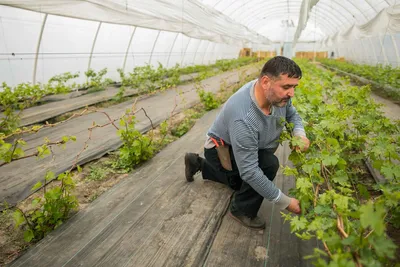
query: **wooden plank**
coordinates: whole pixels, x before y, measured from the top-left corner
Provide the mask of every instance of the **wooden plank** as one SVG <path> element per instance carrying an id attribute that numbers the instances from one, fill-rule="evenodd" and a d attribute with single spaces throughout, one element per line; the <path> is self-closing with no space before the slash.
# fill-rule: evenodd
<path id="1" fill-rule="evenodd" d="M 250 230 L 236 222 L 229 216 L 225 215 L 221 226 L 207 258 L 205 266 L 261 266 L 312 266 L 310 262 L 303 260 L 303 256 L 311 254 L 314 247 L 317 247 L 316 241 L 306 242 L 302 241 L 290 232 L 290 228 L 288 223 L 284 223 L 279 210 L 276 209 L 272 203 L 268 201 L 264 201 L 258 215 L 266 220 L 266 229 L 263 231 Z M 280 169 L 274 182 L 283 192 L 287 194 L 289 189 L 294 187 L 294 178 L 284 176 Z M 286 166 L 290 151 L 287 144 L 278 149 L 276 153 L 281 165 Z"/>
<path id="2" fill-rule="evenodd" d="M 218 111 L 214 111 L 205 115 L 188 134 L 170 145 L 125 180 L 97 199 L 87 209 L 80 212 L 58 229 L 46 237 L 21 257 L 13 262 L 11 266 L 91 266 L 95 265 L 110 266 L 117 265 L 142 266 L 139 262 L 156 266 L 176 266 L 186 261 L 187 265 L 199 266 L 198 264 L 204 256 L 208 242 L 216 227 L 229 201 L 231 190 L 220 184 L 205 182 L 197 175 L 194 183 L 187 183 L 184 177 L 183 155 L 185 151 L 201 151 L 204 141 L 204 134 L 210 126 Z"/>
<path id="3" fill-rule="evenodd" d="M 81 91 L 69 93 L 63 97 L 58 95 L 49 98 L 54 100 L 54 98 L 64 98 L 64 100 L 45 104 L 25 109 L 20 115 L 21 121 L 19 126 L 25 126 L 46 121 L 47 120 L 63 114 L 72 111 L 106 101 L 111 100 L 119 92 L 119 88 L 111 87 L 107 87 L 106 90 L 91 93 L 87 93 L 87 91 Z M 180 78 L 181 82 L 185 82 L 193 80 L 199 74 L 194 73 L 189 75 L 182 75 Z M 137 95 L 140 91 L 139 89 L 127 88 L 123 96 L 130 96 Z"/>
<path id="4" fill-rule="evenodd" d="M 74 161 L 77 154 L 83 147 L 89 133 L 87 129 L 95 122 L 100 125 L 108 122 L 107 118 L 102 113 L 92 113 L 69 121 L 55 127 L 44 129 L 36 134 L 22 136 L 27 143 L 24 149 L 27 153 L 43 143 L 44 138 L 47 137 L 52 141 L 61 140 L 62 136 L 69 135 L 75 135 L 78 141 L 69 143 L 65 150 L 57 147 L 53 148 L 54 156 L 54 160 L 47 158 L 42 159 L 28 158 L 10 163 L 0 167 L 0 202 L 6 201 L 11 204 L 14 204 L 31 194 L 31 188 L 38 181 L 43 179 L 47 171 L 53 171 L 56 175 L 69 169 Z M 176 103 L 175 113 L 194 105 L 199 102 L 198 95 L 194 88 L 193 84 L 179 86 L 174 90 L 167 90 L 163 92 L 159 92 L 151 96 L 144 96 L 140 97 L 136 104 L 136 109 L 144 108 L 155 125 L 168 118 Z M 113 126 L 106 126 L 108 127 L 98 128 L 93 131 L 91 139 L 87 148 L 79 157 L 78 164 L 83 164 L 100 157 L 108 152 L 116 149 L 122 144 Z M 219 88 L 221 79 L 226 79 L 228 85 L 237 82 L 239 78 L 239 71 L 231 71 L 202 81 L 202 86 L 208 91 L 216 92 Z M 111 118 L 116 118 L 122 115 L 127 108 L 132 108 L 133 100 L 109 108 L 101 109 L 109 114 Z M 151 128 L 150 123 L 143 112 L 139 112 L 136 117 L 138 122 L 136 126 L 139 131 L 144 132 Z M 258 69 L 252 68 L 247 72 L 255 74 Z"/>

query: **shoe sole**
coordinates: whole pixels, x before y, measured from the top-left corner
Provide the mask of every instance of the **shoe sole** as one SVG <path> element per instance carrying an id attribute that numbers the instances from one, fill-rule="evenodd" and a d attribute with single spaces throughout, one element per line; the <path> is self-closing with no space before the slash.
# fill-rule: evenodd
<path id="1" fill-rule="evenodd" d="M 189 168 L 190 163 L 188 158 L 188 154 L 185 154 L 184 160 L 185 162 L 185 175 L 187 182 L 193 182 L 194 180 L 193 175 L 191 175 Z"/>
<path id="2" fill-rule="evenodd" d="M 231 213 L 230 211 L 229 213 L 228 213 L 231 218 L 238 222 L 245 227 L 252 230 L 264 230 L 266 225 L 265 224 L 261 227 L 252 227 L 245 224 Z"/>

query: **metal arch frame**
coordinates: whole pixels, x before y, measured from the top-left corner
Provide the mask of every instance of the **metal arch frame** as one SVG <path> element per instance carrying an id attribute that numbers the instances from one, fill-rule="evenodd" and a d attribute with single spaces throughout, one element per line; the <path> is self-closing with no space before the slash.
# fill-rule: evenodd
<path id="1" fill-rule="evenodd" d="M 368 54 L 368 50 L 367 50 L 363 41 L 363 39 L 360 39 L 360 42 L 363 50 L 363 54 Z"/>
<path id="2" fill-rule="evenodd" d="M 45 26 L 47 20 L 48 14 L 46 13 L 43 20 L 41 28 L 39 35 L 38 42 L 37 44 L 35 58 L 33 72 L 33 85 L 37 84 L 36 83 L 37 66 L 38 62 L 39 53 L 42 39 Z"/>
<path id="3" fill-rule="evenodd" d="M 94 38 L 90 54 L 88 63 L 88 67 L 87 71 L 89 71 L 90 70 L 92 58 L 95 46 L 97 39 L 102 23 L 103 22 L 99 22 L 99 24 Z"/>
<path id="4" fill-rule="evenodd" d="M 356 42 L 358 42 L 362 43 L 360 39 L 355 39 L 357 40 L 353 40 L 352 43 L 353 51 L 354 49 L 356 56 L 357 54 L 357 61 L 362 61 L 362 55 L 364 54 L 362 50 L 361 52 L 360 49 L 356 49 L 356 47 L 359 47 L 358 43 Z"/>
<path id="5" fill-rule="evenodd" d="M 347 11 L 351 16 L 355 18 L 355 14 L 354 13 L 349 11 L 347 8 L 348 7 L 346 7 L 335 0 L 330 0 L 334 3 L 341 7 L 342 9 Z M 360 14 L 364 16 L 365 19 L 367 19 L 367 18 L 364 13 L 363 13 L 359 11 L 361 10 L 357 9 L 360 13 Z"/>
<path id="6" fill-rule="evenodd" d="M 400 55 L 399 50 L 397 46 L 397 44 L 393 35 L 394 34 L 389 34 L 392 40 L 393 46 L 394 46 L 397 60 L 397 66 L 400 66 Z"/>
<path id="7" fill-rule="evenodd" d="M 166 66 L 168 69 L 170 59 L 173 49 L 175 45 L 175 43 L 180 33 L 176 33 L 176 35 L 172 45 L 170 51 L 167 61 Z"/>
<path id="8" fill-rule="evenodd" d="M 365 14 L 358 6 L 353 3 L 352 2 L 351 0 L 347 0 L 347 2 L 357 9 L 359 12 L 359 13 L 363 15 L 366 20 L 367 23 L 370 19 L 365 15 Z"/>
<path id="9" fill-rule="evenodd" d="M 135 33 L 137 28 L 136 26 L 133 26 L 134 28 L 129 41 L 126 51 L 124 59 L 122 68 L 123 72 L 125 71 L 126 63 L 130 47 Z"/>
<path id="10" fill-rule="evenodd" d="M 217 53 L 217 49 L 216 49 L 220 44 L 219 43 L 215 43 L 214 50 L 212 53 L 213 55 L 212 54 L 211 60 L 215 60 L 216 63 L 217 59 L 217 58 L 215 54 Z"/>
<path id="11" fill-rule="evenodd" d="M 375 62 L 378 63 L 378 58 L 375 50 L 374 45 L 371 38 L 373 37 L 368 37 L 366 38 L 370 41 L 371 47 L 371 48 L 375 57 Z"/>
<path id="12" fill-rule="evenodd" d="M 322 13 L 323 16 L 330 17 L 330 21 L 332 21 L 331 25 L 335 27 L 333 28 L 340 28 L 340 25 L 344 25 L 342 24 L 344 23 L 340 24 L 340 20 L 336 19 L 334 14 L 332 14 L 324 7 L 326 6 L 321 4 L 319 5 L 317 4 L 310 13 L 310 14 L 309 18 L 307 22 L 311 19 L 311 16 L 317 12 L 318 13 Z M 345 16 L 336 9 L 332 8 L 333 11 L 334 9 L 336 13 L 338 13 L 349 22 L 350 26 L 351 25 L 355 22 L 353 21 L 352 21 L 347 17 Z M 320 19 L 321 18 L 317 17 L 318 23 L 316 24 L 320 24 Z M 317 9 L 318 7 L 318 12 L 316 11 Z"/>
<path id="13" fill-rule="evenodd" d="M 160 34 L 161 32 L 161 30 L 158 30 L 158 31 L 155 41 L 154 41 L 150 56 L 149 61 L 149 65 L 151 65 L 151 61 L 153 56 L 154 50 Z"/>
<path id="14" fill-rule="evenodd" d="M 351 20 L 352 16 L 351 17 L 351 18 L 348 17 L 343 14 L 344 13 L 339 12 L 339 10 L 335 8 L 330 9 L 336 12 L 336 13 L 341 15 L 344 18 L 351 24 L 352 24 L 355 22 Z M 318 2 L 322 4 L 319 5 L 318 4 L 314 7 L 318 7 L 318 9 L 323 11 L 327 13 L 325 14 L 330 14 L 330 11 L 325 8 L 329 8 L 328 6 L 324 5 L 323 4 L 324 3 Z M 338 19 L 334 20 L 337 22 L 342 22 Z"/>
<path id="15" fill-rule="evenodd" d="M 263 20 L 258 19 L 254 19 L 256 20 L 252 20 L 249 24 L 246 24 L 246 28 L 247 27 L 256 31 L 262 27 L 258 27 L 258 25 L 263 23 Z M 281 10 L 278 12 L 273 12 L 265 14 L 269 16 L 269 18 L 275 18 L 280 17 L 287 14 L 287 11 L 285 10 Z M 291 13 L 294 14 L 296 13 Z"/>
<path id="16" fill-rule="evenodd" d="M 317 14 L 315 12 L 311 12 L 308 21 L 314 19 L 318 20 L 318 24 L 325 28 L 328 36 L 336 33 L 336 30 L 335 25 L 328 23 L 328 21 L 326 20 L 320 20 L 320 17 L 321 15 L 318 11 Z"/>
<path id="17" fill-rule="evenodd" d="M 220 3 L 225 0 L 219 0 L 220 1 L 216 1 L 218 2 L 216 3 L 212 6 L 215 10 L 216 8 L 215 7 Z"/>
<path id="18" fill-rule="evenodd" d="M 201 45 L 201 44 L 203 41 L 201 38 L 200 41 L 195 51 L 192 63 L 192 66 L 195 62 L 196 56 L 199 48 Z"/>
<path id="19" fill-rule="evenodd" d="M 182 56 L 181 61 L 181 66 L 183 66 L 183 62 L 186 54 L 187 52 L 187 50 L 192 39 L 195 39 L 191 37 L 188 38 L 190 38 L 185 49 L 185 51 Z"/>
<path id="20" fill-rule="evenodd" d="M 243 11 L 239 17 L 237 17 L 236 21 L 240 21 L 242 24 L 246 25 L 251 24 L 254 20 L 258 20 L 261 19 L 257 16 L 260 14 L 264 14 L 266 15 L 272 13 L 279 10 L 283 10 L 287 11 L 287 6 L 285 2 L 284 4 L 276 2 L 272 5 L 268 5 L 268 6 L 270 10 L 266 12 L 261 8 L 259 7 L 255 7 L 247 9 L 244 12 Z M 248 14 L 252 14 L 252 15 L 249 20 L 245 18 L 249 18 Z M 226 15 L 229 16 L 233 16 L 234 12 L 232 14 Z M 265 5 L 260 4 L 263 6 Z M 257 11 L 258 9 L 258 12 L 254 12 Z M 237 11 L 236 9 L 235 12 Z"/>
<path id="21" fill-rule="evenodd" d="M 264 11 L 263 7 L 268 7 L 268 10 L 273 9 L 278 9 L 281 7 L 287 10 L 287 4 L 286 2 L 282 2 L 276 1 L 272 3 L 269 3 L 265 1 L 259 1 L 250 1 L 251 7 L 245 10 L 238 16 L 239 20 L 244 18 L 248 18 L 247 14 L 253 12 L 257 10 L 261 10 L 256 14 L 260 14 Z M 241 6 L 237 8 L 229 14 L 226 15 L 231 16 L 232 16 L 244 6 L 243 4 L 242 6 Z M 301 0 L 300 3 L 301 5 Z"/>
<path id="22" fill-rule="evenodd" d="M 215 50 L 216 43 L 214 42 L 209 41 L 211 45 L 212 43 L 213 46 L 211 50 L 211 52 L 214 48 Z M 207 54 L 207 50 L 208 50 L 207 48 L 205 55 Z M 203 62 L 205 57 L 204 55 Z M 210 61 L 209 59 L 208 62 Z"/>
<path id="23" fill-rule="evenodd" d="M 239 6 L 235 7 L 234 8 L 234 9 L 228 11 L 228 8 L 226 11 L 226 15 L 230 17 L 232 17 L 233 13 L 239 8 L 243 7 L 246 4 L 251 4 L 252 1 L 251 0 L 248 2 L 241 0 L 234 0 L 231 4 L 232 7 L 235 3 L 240 2 L 242 2 L 242 4 L 239 3 Z"/>
<path id="24" fill-rule="evenodd" d="M 207 40 L 208 42 L 206 49 L 205 49 L 201 63 L 202 64 L 203 64 L 205 56 L 207 52 L 208 48 L 211 43 L 211 42 Z"/>
<path id="25" fill-rule="evenodd" d="M 370 4 L 368 0 L 363 0 L 374 10 L 377 14 L 377 10 L 373 7 L 371 3 Z"/>
<path id="26" fill-rule="evenodd" d="M 385 35 L 382 35 L 382 40 L 381 37 L 378 35 L 377 37 L 379 40 L 381 47 L 381 51 L 383 55 L 385 63 L 388 64 L 389 64 L 389 63 L 386 53 L 383 42 L 385 37 Z"/>
<path id="27" fill-rule="evenodd" d="M 315 6 L 315 7 L 311 13 L 310 11 L 310 15 L 309 19 L 311 20 L 312 15 L 316 16 L 316 24 L 320 24 L 320 21 L 326 21 L 323 19 L 321 19 L 321 15 L 325 17 L 329 17 L 330 18 L 329 21 L 333 22 L 328 25 L 332 25 L 334 29 L 334 33 L 338 31 L 337 29 L 340 28 L 340 20 L 337 24 L 338 21 L 333 14 L 331 14 L 327 11 L 326 10 L 321 8 L 321 6 Z M 350 24 L 352 23 L 349 20 Z M 317 9 L 318 7 L 318 11 Z M 318 13 L 318 17 L 317 15 Z"/>
<path id="28" fill-rule="evenodd" d="M 347 20 L 350 24 L 350 26 L 355 24 L 356 22 L 355 15 L 354 13 L 349 11 L 344 5 L 339 3 L 335 0 L 331 0 L 332 5 L 333 3 L 340 7 L 343 11 L 344 10 L 351 15 L 354 19 L 354 21 Z M 341 22 L 336 19 L 332 20 L 337 23 L 331 25 L 335 27 L 333 32 L 332 35 L 339 31 L 336 27 L 340 29 L 343 25 Z M 363 15 L 366 20 L 368 20 L 367 16 L 362 12 L 361 11 L 355 4 L 351 3 L 351 1 L 346 1 L 349 3 L 361 14 Z M 324 14 L 328 14 L 331 15 L 328 11 L 320 7 L 325 7 L 323 6 L 328 5 L 327 3 L 325 4 L 321 3 L 320 5 L 316 6 L 317 7 L 321 10 L 322 10 Z M 316 19 L 318 19 L 318 24 L 324 25 L 317 17 Z M 340 13 L 337 8 L 332 8 L 332 10 L 334 10 Z M 312 14 L 313 16 L 313 12 L 310 12 L 310 16 L 309 19 L 310 21 Z M 325 25 L 324 27 L 326 27 L 327 29 L 331 29 Z M 342 13 L 343 17 L 346 17 L 343 15 Z"/>
<path id="29" fill-rule="evenodd" d="M 321 13 L 316 13 L 314 12 L 310 14 L 309 20 L 314 19 L 319 22 L 315 24 L 317 24 L 321 25 L 327 29 L 331 32 L 327 35 L 334 35 L 337 31 L 336 25 L 335 25 L 328 23 L 328 20 L 321 20 Z"/>

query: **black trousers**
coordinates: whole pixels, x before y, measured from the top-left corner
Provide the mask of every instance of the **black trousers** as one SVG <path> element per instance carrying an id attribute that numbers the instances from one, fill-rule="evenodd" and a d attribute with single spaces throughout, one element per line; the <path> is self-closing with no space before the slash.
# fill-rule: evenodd
<path id="1" fill-rule="evenodd" d="M 203 179 L 211 180 L 217 182 L 227 185 L 236 191 L 234 194 L 233 200 L 230 209 L 231 209 L 231 213 L 237 216 L 244 215 L 252 218 L 256 217 L 264 198 L 259 194 L 247 183 L 241 179 L 237 165 L 234 158 L 232 149 L 230 146 L 230 154 L 232 165 L 232 171 L 229 171 L 223 168 L 217 154 L 216 147 L 209 149 L 204 149 L 205 160 L 202 169 L 202 173 Z M 259 150 L 258 152 L 259 166 L 269 180 L 273 181 L 279 168 L 279 161 L 272 151 L 268 150 Z"/>

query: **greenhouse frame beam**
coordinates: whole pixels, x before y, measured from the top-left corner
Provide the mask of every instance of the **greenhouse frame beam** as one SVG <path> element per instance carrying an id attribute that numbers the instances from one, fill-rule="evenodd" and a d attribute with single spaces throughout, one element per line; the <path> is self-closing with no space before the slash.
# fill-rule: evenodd
<path id="1" fill-rule="evenodd" d="M 266 12 L 266 9 L 273 13 L 275 11 L 279 11 L 283 10 L 287 13 L 287 3 L 285 2 L 273 2 L 272 4 L 261 0 L 257 2 L 254 1 L 246 2 L 245 1 L 243 5 L 237 7 L 231 11 L 226 13 L 227 16 L 232 17 L 236 12 L 241 11 L 242 11 L 237 17 L 237 21 L 250 17 L 249 14 L 256 14 L 253 12 L 258 11 L 262 11 Z M 245 10 L 240 10 L 247 4 L 251 4 L 251 7 Z M 258 12 L 258 14 L 262 14 L 262 12 Z"/>
<path id="2" fill-rule="evenodd" d="M 161 30 L 158 30 L 158 32 L 152 48 L 149 60 L 149 65 L 151 65 L 151 62 L 155 47 L 158 40 L 159 36 L 161 32 Z"/>
<path id="3" fill-rule="evenodd" d="M 366 16 L 364 12 L 357 7 L 359 6 L 357 6 L 350 0 L 351 1 L 346 1 L 353 6 L 353 7 L 359 11 L 359 13 L 363 15 L 366 20 L 367 23 L 370 19 Z"/>
<path id="4" fill-rule="evenodd" d="M 367 37 L 367 38 L 370 42 L 373 53 L 375 58 L 375 62 L 378 63 L 378 58 L 375 50 L 374 45 L 371 39 L 371 37 Z"/>
<path id="5" fill-rule="evenodd" d="M 393 35 L 394 34 L 390 34 L 391 39 L 394 47 L 397 60 L 397 66 L 400 66 L 400 56 L 399 49 L 397 45 L 396 41 Z"/>
<path id="6" fill-rule="evenodd" d="M 382 36 L 382 40 L 379 35 L 377 37 L 379 40 L 381 48 L 381 50 L 380 55 L 382 52 L 384 59 L 385 63 L 388 64 L 389 64 L 389 63 L 385 50 L 384 45 L 384 41 L 385 35 Z"/>
<path id="7" fill-rule="evenodd" d="M 334 3 L 340 7 L 340 8 L 344 10 L 351 15 L 350 16 L 350 17 L 355 18 L 355 14 L 352 13 L 352 11 L 351 13 L 349 9 L 340 3 L 340 1 L 332 0 L 331 0 L 332 2 L 333 3 Z M 365 15 L 366 14 L 361 13 L 366 19 L 367 19 Z M 356 21 L 353 21 L 353 25 L 355 22 Z"/>
<path id="8" fill-rule="evenodd" d="M 367 54 L 368 52 L 368 50 L 367 50 L 363 41 L 363 39 L 360 39 L 360 42 L 363 50 L 363 54 Z M 368 61 L 369 63 L 369 60 Z"/>
<path id="9" fill-rule="evenodd" d="M 211 7 L 215 8 L 218 4 L 222 2 L 224 0 L 220 0 L 218 1 Z"/>
<path id="10" fill-rule="evenodd" d="M 200 40 L 199 44 L 198 45 L 194 54 L 194 55 L 193 59 L 192 64 L 195 64 L 195 61 L 198 50 L 201 45 L 201 44 L 203 40 Z"/>
<path id="11" fill-rule="evenodd" d="M 329 21 L 325 19 L 320 19 L 322 14 L 320 13 L 311 13 L 310 16 L 309 20 L 314 20 L 319 22 L 317 23 L 316 21 L 316 24 L 322 25 L 327 30 L 329 30 L 328 36 L 333 35 L 338 31 L 336 27 L 336 26 L 331 23 L 327 22 Z M 301 34 L 299 37 L 300 38 Z"/>
<path id="12" fill-rule="evenodd" d="M 181 66 L 183 66 L 183 62 L 188 49 L 190 43 L 193 38 L 188 37 L 190 38 L 186 47 L 185 50 L 184 54 L 182 55 L 181 62 Z"/>
<path id="13" fill-rule="evenodd" d="M 88 66 L 88 70 L 87 68 L 88 72 L 90 70 L 92 58 L 95 46 L 97 39 L 102 23 L 103 22 L 99 22 L 99 24 L 94 38 L 90 54 L 89 59 Z"/>
<path id="14" fill-rule="evenodd" d="M 279 12 L 285 12 L 286 15 L 287 13 L 287 4 L 285 3 L 275 3 L 271 5 L 271 4 L 266 3 L 263 1 L 268 8 L 268 12 L 267 12 L 262 8 L 265 5 L 259 4 L 262 6 L 256 6 L 245 10 L 240 13 L 236 20 L 244 25 L 248 25 L 250 21 L 258 20 L 259 22 L 260 18 L 258 15 L 264 14 L 263 17 L 264 17 L 268 14 L 273 14 Z M 235 12 L 240 11 L 241 7 L 235 9 L 232 13 L 228 14 L 229 13 L 225 14 L 230 17 L 232 17 Z M 248 20 L 244 19 L 249 17 L 253 19 Z M 249 15 L 252 14 L 252 16 L 246 16 Z M 293 13 L 296 14 L 298 13 Z"/>
<path id="15" fill-rule="evenodd" d="M 129 51 L 129 50 L 131 46 L 132 41 L 137 28 L 135 25 L 129 41 L 126 51 L 124 58 L 122 69 L 124 73 L 125 70 L 126 64 Z"/>
<path id="16" fill-rule="evenodd" d="M 209 40 L 208 43 L 203 55 L 203 57 L 201 63 L 202 64 L 203 64 L 205 56 L 207 53 L 207 49 L 208 51 L 209 46 L 211 43 Z"/>
<path id="17" fill-rule="evenodd" d="M 256 31 L 259 24 L 261 24 L 264 26 L 266 26 L 264 20 L 261 20 L 259 19 L 255 16 L 254 18 L 246 22 L 246 27 L 250 28 Z M 265 12 L 261 13 L 263 14 L 269 18 L 273 18 L 278 17 L 276 18 L 281 18 L 282 16 L 287 14 L 287 11 L 285 10 L 281 10 L 277 12 L 272 11 L 270 12 Z M 297 14 L 293 13 L 290 15 L 297 16 Z"/>
<path id="18" fill-rule="evenodd" d="M 169 63 L 172 52 L 175 45 L 175 43 L 179 35 L 179 32 L 178 34 L 177 32 L 172 45 L 170 51 L 167 61 L 166 66 L 168 68 Z"/>
<path id="19" fill-rule="evenodd" d="M 209 42 L 213 45 L 212 48 L 211 47 L 210 52 L 208 53 L 207 52 L 208 48 L 206 51 L 206 55 L 207 54 L 211 54 L 211 51 L 212 51 L 215 49 L 216 43 L 215 42 Z M 210 61 L 209 59 L 208 62 Z"/>
<path id="20" fill-rule="evenodd" d="M 37 67 L 39 54 L 42 38 L 45 26 L 47 20 L 48 14 L 46 13 L 43 20 L 41 28 L 39 35 L 38 42 L 37 44 L 35 58 L 33 72 L 33 85 L 37 84 L 36 83 L 36 79 Z"/>

